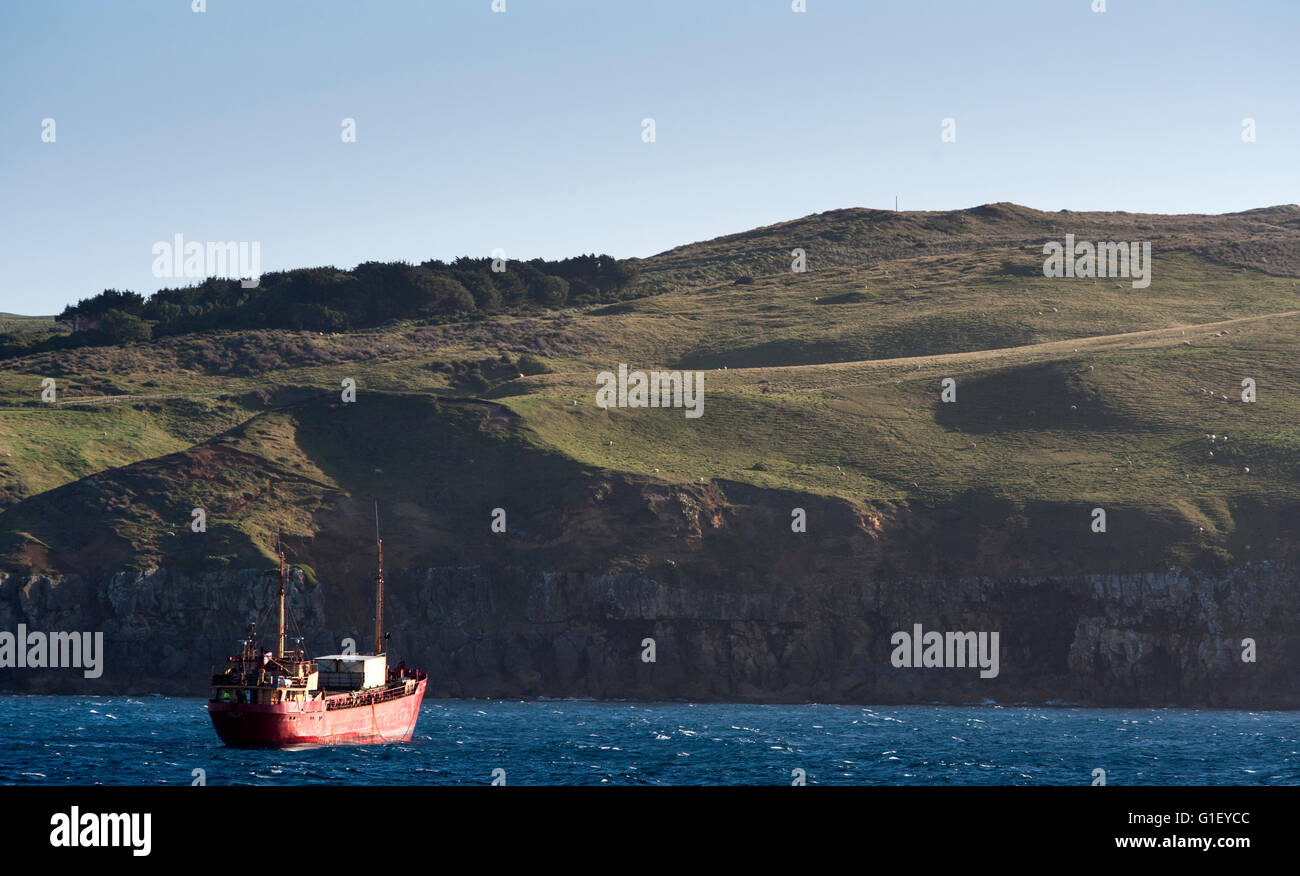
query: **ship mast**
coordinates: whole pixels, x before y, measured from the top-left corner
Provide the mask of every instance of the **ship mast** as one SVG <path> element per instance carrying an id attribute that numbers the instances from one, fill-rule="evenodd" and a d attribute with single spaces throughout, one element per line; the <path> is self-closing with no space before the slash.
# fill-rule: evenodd
<path id="1" fill-rule="evenodd" d="M 279 585 L 278 597 L 279 605 L 277 650 L 276 655 L 277 659 L 283 660 L 285 656 L 285 596 L 286 590 L 285 586 L 286 580 L 285 557 L 282 545 L 277 534 L 277 548 L 280 562 Z"/>
<path id="2" fill-rule="evenodd" d="M 376 579 L 376 586 L 377 590 L 376 601 L 375 654 L 383 654 L 383 616 L 384 594 L 383 561 L 382 542 L 379 531 L 379 515 L 377 501 L 375 505 L 376 535 L 378 555 L 378 569 Z"/>

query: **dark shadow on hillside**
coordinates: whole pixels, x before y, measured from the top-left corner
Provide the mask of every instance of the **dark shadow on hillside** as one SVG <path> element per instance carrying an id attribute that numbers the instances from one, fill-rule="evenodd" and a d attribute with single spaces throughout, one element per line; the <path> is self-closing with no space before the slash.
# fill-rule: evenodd
<path id="1" fill-rule="evenodd" d="M 876 300 L 877 296 L 859 289 L 831 296 L 823 296 L 816 299 L 814 303 L 821 306 L 830 305 L 846 304 L 869 303 Z"/>
<path id="2" fill-rule="evenodd" d="M 677 367 L 691 369 L 770 367 L 821 364 L 859 360 L 867 357 L 864 345 L 858 343 L 830 341 L 807 341 L 795 339 L 782 339 L 722 350 L 697 349 L 686 354 L 679 360 Z"/>
<path id="3" fill-rule="evenodd" d="M 1141 422 L 1113 409 L 1086 380 L 1087 366 L 1074 362 L 1049 362 L 1028 365 L 957 380 L 955 402 L 935 401 L 935 420 L 940 426 L 969 433 L 986 433 L 1020 431 L 1071 431 L 1102 432 L 1124 430 L 1131 432 L 1144 428 Z"/>
<path id="4" fill-rule="evenodd" d="M 679 359 L 678 367 L 690 369 L 771 367 L 794 366 L 937 355 L 1021 346 L 1039 342 L 1029 327 L 997 321 L 972 314 L 961 314 L 955 317 L 926 316 L 855 338 L 826 340 L 780 339 L 726 349 L 697 348 Z M 856 304 L 857 291 L 826 299 L 826 303 Z"/>
<path id="5" fill-rule="evenodd" d="M 561 536 L 563 521 L 558 509 L 577 501 L 582 491 L 581 465 L 528 443 L 509 410 L 490 402 L 458 401 L 367 392 L 353 404 L 323 403 L 307 406 L 296 412 L 298 445 L 320 469 L 353 498 L 375 499 L 389 507 L 405 502 L 420 509 L 420 531 L 395 531 L 393 535 L 444 562 L 478 549 L 536 544 Z M 492 510 L 499 507 L 507 513 L 507 533 L 491 533 Z"/>
<path id="6" fill-rule="evenodd" d="M 926 316 L 898 325 L 885 328 L 869 339 L 872 359 L 883 359 L 935 355 L 1023 346 L 1035 343 L 1039 340 L 1028 326 L 1012 324 L 970 313 L 962 313 L 949 316 Z"/>

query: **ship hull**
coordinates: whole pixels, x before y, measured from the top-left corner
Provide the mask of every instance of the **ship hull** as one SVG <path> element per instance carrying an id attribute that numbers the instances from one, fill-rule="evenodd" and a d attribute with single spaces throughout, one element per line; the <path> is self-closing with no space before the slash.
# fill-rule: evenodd
<path id="1" fill-rule="evenodd" d="M 350 744 L 374 744 L 410 741 L 415 727 L 427 680 L 420 678 L 412 693 L 382 702 L 343 708 L 327 709 L 325 700 L 273 705 L 209 702 L 208 711 L 217 734 L 227 746 L 245 748 L 279 748 Z"/>

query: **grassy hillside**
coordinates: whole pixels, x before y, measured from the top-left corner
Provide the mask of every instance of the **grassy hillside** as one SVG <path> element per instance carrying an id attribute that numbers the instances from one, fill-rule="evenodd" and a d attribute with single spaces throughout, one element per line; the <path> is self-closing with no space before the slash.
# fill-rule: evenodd
<path id="1" fill-rule="evenodd" d="M 0 312 L 0 332 L 39 331 L 44 331 L 56 328 L 58 324 L 53 316 L 29 316 Z"/>
<path id="2" fill-rule="evenodd" d="M 1159 515 L 1190 539 L 1172 558 L 1191 563 L 1207 549 L 1242 560 L 1271 548 L 1236 539 L 1245 522 L 1262 533 L 1269 508 L 1300 502 L 1300 212 L 1290 205 L 1219 217 L 1049 213 L 999 203 L 949 214 L 840 210 L 677 249 L 638 263 L 648 298 L 541 314 L 509 314 L 438 325 L 404 322 L 357 333 L 255 331 L 183 336 L 145 344 L 69 350 L 10 360 L 0 370 L 0 535 L 9 565 L 91 563 L 93 552 L 152 561 L 174 553 L 166 533 L 187 524 L 190 507 L 210 503 L 225 509 L 202 558 L 260 553 L 277 528 L 308 539 L 340 498 L 385 497 L 414 519 L 430 511 L 439 477 L 481 477 L 499 493 L 532 497 L 599 470 L 676 483 L 722 480 L 843 498 L 860 507 L 885 502 L 959 506 L 975 493 L 1026 507 L 1037 501 L 1078 507 L 1083 527 L 1093 506 L 1107 507 L 1120 527 L 1126 510 Z M 601 410 L 595 406 L 595 375 L 619 365 L 705 371 L 705 416 L 688 420 L 680 410 Z M 1042 245 L 1069 232 L 1081 240 L 1151 240 L 1155 259 L 1151 285 L 1136 290 L 1127 279 L 1044 279 Z M 124 492 L 94 499 L 98 519 L 111 519 L 112 551 L 62 513 L 90 500 L 100 472 Z M 493 398 L 502 412 L 487 429 L 455 405 L 431 406 L 433 396 Z M 550 373 L 522 375 L 524 353 L 544 359 Z M 58 404 L 40 402 L 41 380 L 57 380 Z M 341 381 L 357 383 L 358 404 L 340 405 Z M 806 250 L 808 272 L 790 271 L 790 250 Z M 942 379 L 956 380 L 957 402 L 940 403 Z M 1241 401 L 1243 378 L 1257 381 L 1258 402 Z"/>

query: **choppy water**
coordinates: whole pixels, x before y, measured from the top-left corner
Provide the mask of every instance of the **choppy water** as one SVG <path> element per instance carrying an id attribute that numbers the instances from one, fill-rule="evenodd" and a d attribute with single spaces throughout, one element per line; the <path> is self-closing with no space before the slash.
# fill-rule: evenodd
<path id="1" fill-rule="evenodd" d="M 207 784 L 490 784 L 495 769 L 504 770 L 506 784 L 678 785 L 789 784 L 796 769 L 805 771 L 807 784 L 966 785 L 1015 784 L 1091 784 L 1094 769 L 1105 769 L 1108 784 L 1300 784 L 1300 714 L 1293 712 L 1126 710 L 1026 707 L 907 707 L 703 705 L 551 701 L 529 702 L 454 700 L 426 701 L 411 744 L 321 748 L 299 751 L 241 751 L 222 747 L 211 727 L 201 699 L 167 698 L 4 696 L 0 700 L 0 784 L 191 784 L 194 769 L 203 769 Z"/>

